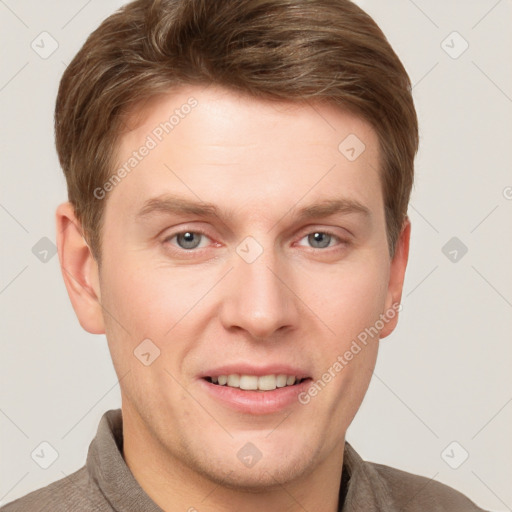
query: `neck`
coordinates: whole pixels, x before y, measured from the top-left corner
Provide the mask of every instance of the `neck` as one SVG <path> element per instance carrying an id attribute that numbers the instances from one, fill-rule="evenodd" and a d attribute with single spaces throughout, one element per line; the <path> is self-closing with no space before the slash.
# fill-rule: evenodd
<path id="1" fill-rule="evenodd" d="M 222 474 L 216 481 L 196 471 L 184 461 L 172 454 L 151 435 L 136 418 L 123 410 L 123 457 L 136 480 L 149 497 L 165 512 L 183 511 L 194 512 L 220 512 L 236 510 L 241 512 L 280 511 L 291 512 L 308 510 L 337 511 L 342 472 L 344 440 L 322 460 L 318 462 L 305 474 L 292 481 L 280 482 L 278 470 L 274 479 L 276 485 L 247 489 L 230 487 L 222 479 Z"/>

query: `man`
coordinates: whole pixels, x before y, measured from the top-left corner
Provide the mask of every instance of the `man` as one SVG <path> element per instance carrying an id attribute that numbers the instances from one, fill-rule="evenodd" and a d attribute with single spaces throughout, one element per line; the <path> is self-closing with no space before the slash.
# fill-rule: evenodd
<path id="1" fill-rule="evenodd" d="M 112 15 L 93 33 L 64 73 L 58 94 L 55 119 L 57 148 L 68 186 L 69 201 L 57 207 L 58 254 L 66 287 L 81 326 L 90 333 L 106 334 L 122 394 L 122 409 L 105 412 L 83 469 L 1 508 L 7 512 L 39 510 L 292 511 L 481 511 L 467 497 L 438 482 L 362 460 L 344 436 L 366 393 L 376 360 L 379 340 L 391 334 L 397 323 L 411 232 L 407 211 L 418 141 L 417 120 L 407 74 L 384 36 L 369 16 L 347 0 L 151 0 L 138 0 Z"/>

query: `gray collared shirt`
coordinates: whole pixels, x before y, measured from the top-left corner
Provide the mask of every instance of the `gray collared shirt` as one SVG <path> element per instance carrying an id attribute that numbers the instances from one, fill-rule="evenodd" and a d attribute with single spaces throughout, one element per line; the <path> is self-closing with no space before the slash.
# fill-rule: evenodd
<path id="1" fill-rule="evenodd" d="M 125 462 L 122 454 L 123 438 L 121 409 L 107 411 L 101 418 L 96 435 L 89 447 L 86 463 L 81 469 L 45 487 L 32 492 L 0 508 L 1 512 L 112 512 L 162 512 L 161 508 L 154 503 L 137 482 Z M 416 512 L 420 511 L 437 512 L 477 512 L 482 510 L 461 493 L 439 482 L 383 465 L 363 461 L 350 444 L 345 442 L 342 484 L 340 488 L 340 512 Z"/>

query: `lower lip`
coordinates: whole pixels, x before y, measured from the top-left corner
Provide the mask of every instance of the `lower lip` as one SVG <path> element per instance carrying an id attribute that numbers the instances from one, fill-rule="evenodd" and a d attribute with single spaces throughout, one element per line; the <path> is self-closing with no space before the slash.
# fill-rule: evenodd
<path id="1" fill-rule="evenodd" d="M 204 379 L 200 379 L 200 384 L 204 387 L 205 391 L 218 400 L 231 408 L 243 413 L 258 415 L 275 413 L 281 411 L 286 408 L 299 403 L 298 398 L 298 394 L 306 390 L 310 386 L 311 379 L 307 379 L 296 385 L 279 388 L 269 391 L 248 391 L 226 386 L 211 383 Z"/>

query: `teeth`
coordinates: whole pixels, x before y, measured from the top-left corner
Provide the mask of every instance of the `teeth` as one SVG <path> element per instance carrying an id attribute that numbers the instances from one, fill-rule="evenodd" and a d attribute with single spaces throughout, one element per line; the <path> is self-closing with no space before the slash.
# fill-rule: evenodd
<path id="1" fill-rule="evenodd" d="M 301 380 L 293 376 L 284 374 L 274 375 L 275 374 L 262 376 L 232 374 L 230 375 L 219 375 L 221 376 L 211 378 L 212 382 L 221 385 L 227 385 L 228 387 L 239 388 L 245 390 L 258 390 L 265 391 L 276 390 L 274 389 L 293 385 Z"/>
<path id="2" fill-rule="evenodd" d="M 274 375 L 269 375 L 267 376 L 263 376 L 258 379 L 258 389 L 261 390 L 272 390 L 276 389 L 276 376 Z"/>
<path id="3" fill-rule="evenodd" d="M 287 376 L 284 374 L 278 374 L 276 380 L 276 385 L 278 388 L 285 387 L 287 384 Z"/>
<path id="4" fill-rule="evenodd" d="M 257 390 L 258 388 L 258 382 L 259 378 L 257 376 L 241 375 L 239 381 L 239 388 L 245 390 Z"/>
<path id="5" fill-rule="evenodd" d="M 237 374 L 232 374 L 227 377 L 227 385 L 231 387 L 240 387 L 240 376 Z"/>

